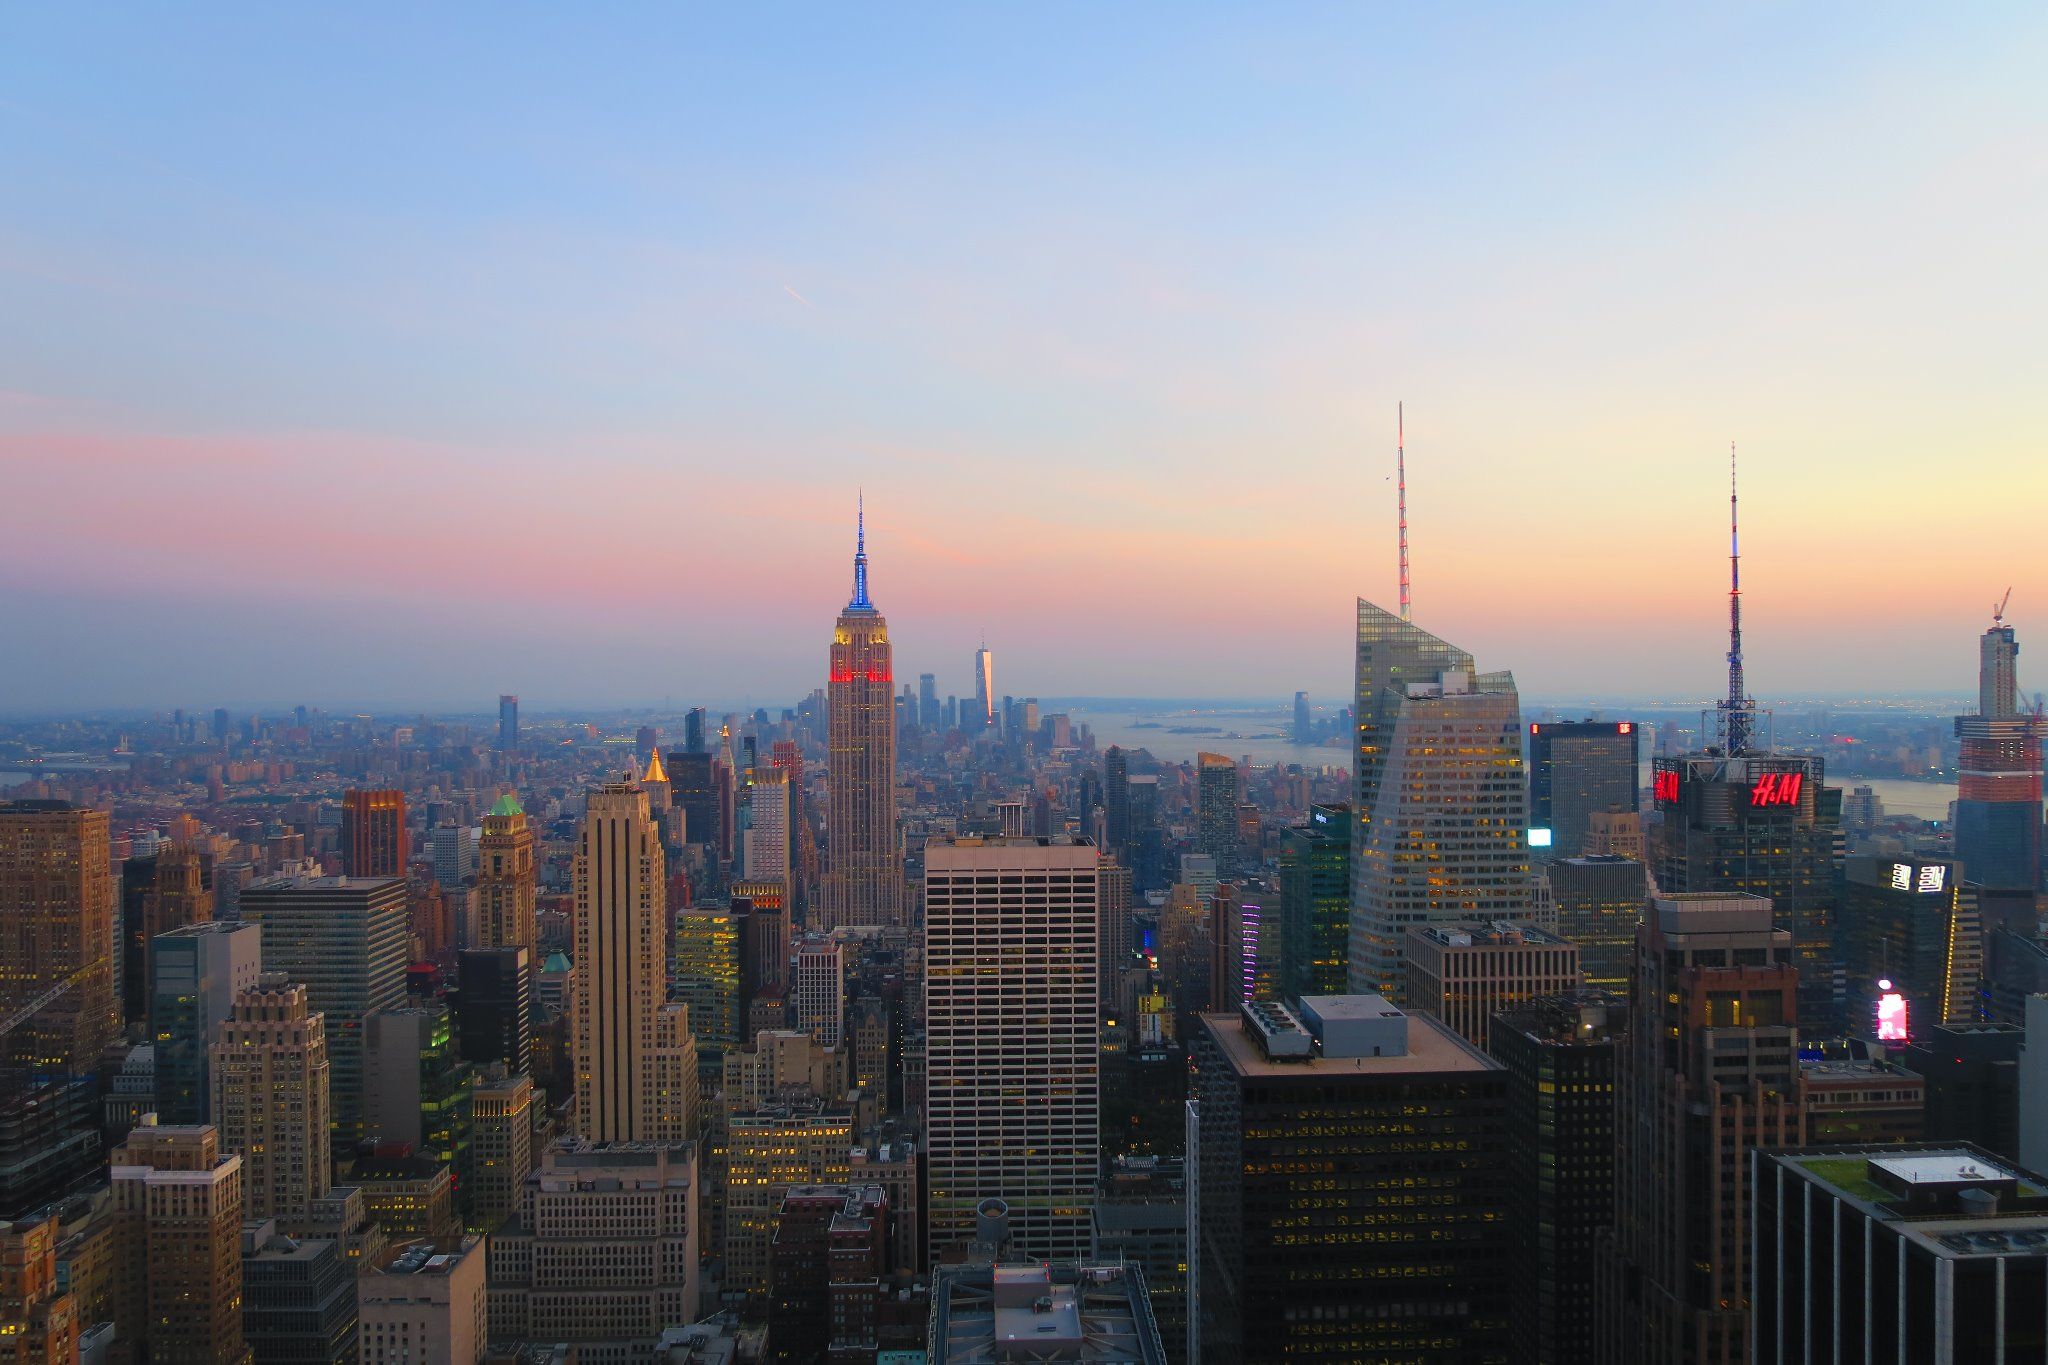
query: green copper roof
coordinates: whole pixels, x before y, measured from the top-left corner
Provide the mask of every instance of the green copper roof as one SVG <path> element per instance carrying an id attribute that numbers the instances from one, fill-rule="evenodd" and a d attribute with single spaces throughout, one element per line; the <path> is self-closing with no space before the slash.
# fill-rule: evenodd
<path id="1" fill-rule="evenodd" d="M 542 970 L 551 973 L 571 970 L 572 965 L 569 958 L 562 951 L 558 950 L 549 955 L 545 961 Z"/>
<path id="2" fill-rule="evenodd" d="M 496 816 L 523 815 L 523 808 L 514 794 L 507 792 L 500 797 L 491 809 L 490 814 Z"/>

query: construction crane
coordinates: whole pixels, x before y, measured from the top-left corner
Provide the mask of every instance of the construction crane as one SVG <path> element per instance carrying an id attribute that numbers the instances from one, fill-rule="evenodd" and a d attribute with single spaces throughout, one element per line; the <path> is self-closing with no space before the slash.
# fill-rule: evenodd
<path id="1" fill-rule="evenodd" d="M 2013 589 L 2009 586 L 1999 603 L 1994 607 L 1993 618 L 1994 628 L 2001 626 L 2006 608 L 2009 604 Z"/>
<path id="2" fill-rule="evenodd" d="M 77 973 L 39 993 L 4 1018 L 0 1018 L 0 1037 L 4 1037 L 71 989 L 79 978 Z"/>

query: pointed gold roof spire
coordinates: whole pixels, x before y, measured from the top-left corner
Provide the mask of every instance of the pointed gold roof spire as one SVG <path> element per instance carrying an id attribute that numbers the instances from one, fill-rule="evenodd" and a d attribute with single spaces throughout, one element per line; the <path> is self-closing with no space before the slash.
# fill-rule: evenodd
<path id="1" fill-rule="evenodd" d="M 649 764 L 642 781 L 646 783 L 660 782 L 666 784 L 669 780 L 662 763 L 658 745 L 652 752 Z"/>

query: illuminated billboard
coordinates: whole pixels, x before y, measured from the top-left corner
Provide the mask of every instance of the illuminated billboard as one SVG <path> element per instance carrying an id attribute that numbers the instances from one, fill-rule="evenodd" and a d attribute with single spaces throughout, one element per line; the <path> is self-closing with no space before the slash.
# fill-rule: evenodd
<path id="1" fill-rule="evenodd" d="M 1894 984 L 1890 979 L 1882 979 L 1877 984 L 1880 993 L 1875 1003 L 1876 1038 L 1881 1042 L 1902 1044 L 1910 1041 L 1908 1006 L 1904 996 L 1892 988 Z"/>

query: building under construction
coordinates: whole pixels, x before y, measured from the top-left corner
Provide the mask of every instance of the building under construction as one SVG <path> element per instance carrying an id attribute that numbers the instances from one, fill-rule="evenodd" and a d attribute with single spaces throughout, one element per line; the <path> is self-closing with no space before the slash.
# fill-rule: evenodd
<path id="1" fill-rule="evenodd" d="M 2016 672 L 2017 645 L 2014 628 L 2003 623 L 2003 601 L 1981 640 L 1978 713 L 1956 717 L 1955 726 L 1960 742 L 1959 794 L 1955 809 L 1955 848 L 1966 881 L 1984 890 L 2032 893 L 2040 887 L 2043 819 L 2042 717 L 2038 709 L 2022 710 Z"/>

